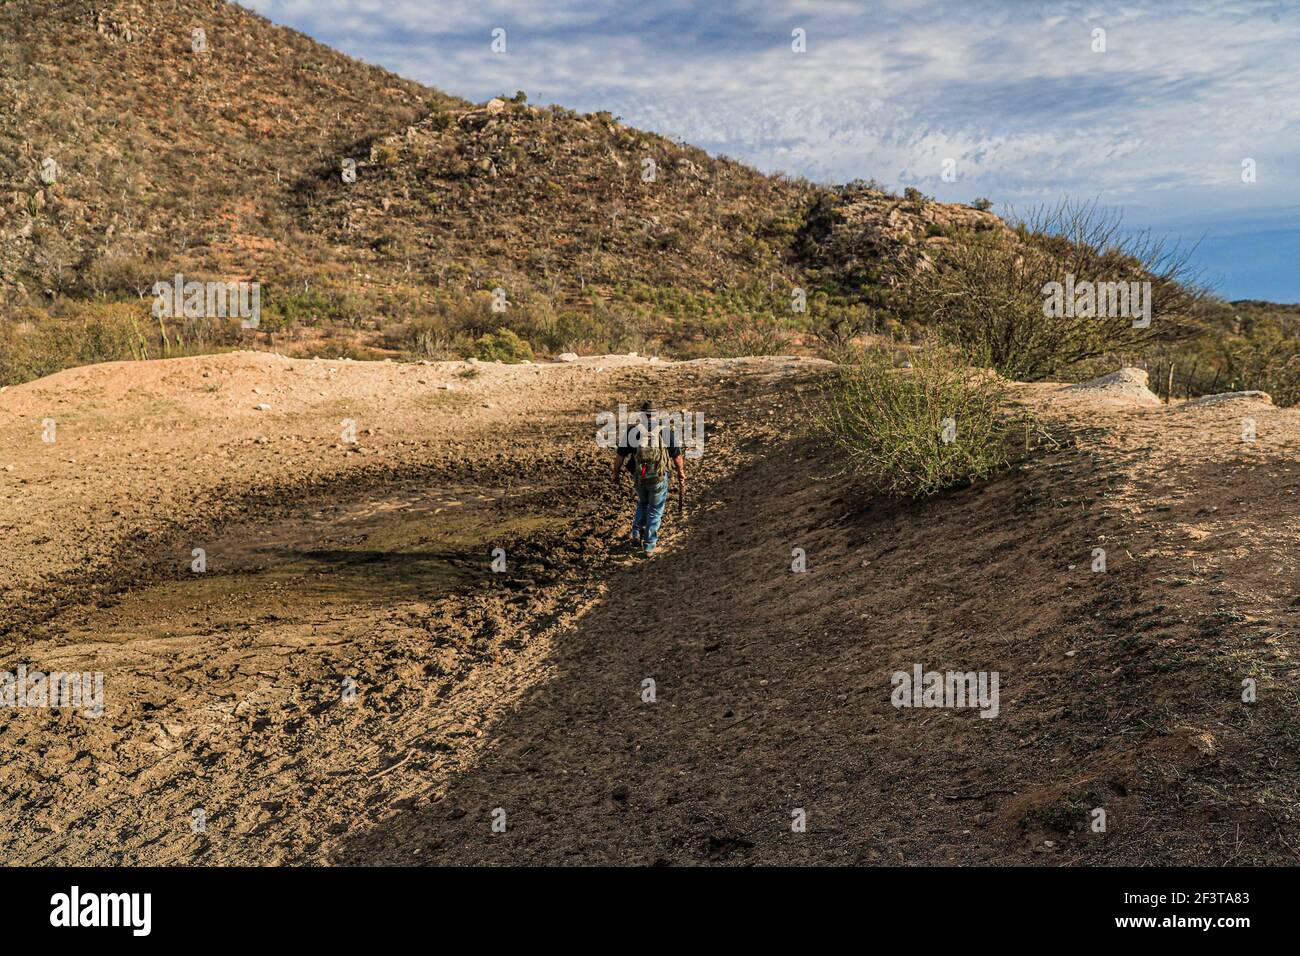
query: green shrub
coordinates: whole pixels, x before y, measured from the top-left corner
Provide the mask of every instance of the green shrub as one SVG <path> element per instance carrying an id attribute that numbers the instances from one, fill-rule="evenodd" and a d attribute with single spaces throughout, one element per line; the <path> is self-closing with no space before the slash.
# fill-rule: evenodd
<path id="1" fill-rule="evenodd" d="M 86 291 L 100 297 L 126 297 L 143 300 L 152 296 L 151 290 L 156 282 L 171 280 L 166 267 L 156 261 L 122 254 L 104 254 L 95 259 L 84 269 L 83 284 Z"/>
<path id="2" fill-rule="evenodd" d="M 385 343 L 388 347 L 401 349 L 418 359 L 458 359 L 469 344 L 467 337 L 451 327 L 449 323 L 440 316 L 418 318 L 401 326 L 385 330 Z"/>
<path id="3" fill-rule="evenodd" d="M 0 384 L 7 385 L 42 377 L 69 367 L 109 361 L 165 358 L 215 351 L 239 342 L 239 319 L 154 319 L 146 302 L 103 302 L 59 299 L 47 309 L 28 309 L 13 316 L 0 314 Z"/>
<path id="4" fill-rule="evenodd" d="M 568 309 L 547 314 L 530 315 L 532 329 L 527 336 L 549 353 L 554 354 L 570 351 L 580 353 L 616 352 L 619 339 L 638 336 L 639 324 L 632 318 L 612 314 L 599 306 L 594 310 Z"/>
<path id="5" fill-rule="evenodd" d="M 262 314 L 259 328 L 264 331 L 280 331 L 296 327 L 341 324 L 356 329 L 360 324 L 362 316 L 361 304 L 349 293 L 326 292 L 308 287 L 300 291 L 292 291 L 284 286 L 267 284 L 262 287 Z"/>
<path id="6" fill-rule="evenodd" d="M 868 305 L 861 303 L 848 304 L 830 303 L 818 296 L 814 296 L 805 325 L 815 338 L 825 354 L 840 354 L 864 335 L 875 331 L 875 317 Z"/>
<path id="7" fill-rule="evenodd" d="M 786 331 L 779 322 L 748 317 L 746 320 L 733 320 L 711 337 L 714 347 L 712 354 L 721 357 L 738 357 L 788 354 L 790 350 Z"/>
<path id="8" fill-rule="evenodd" d="M 1008 393 L 1002 380 L 985 370 L 973 369 L 950 350 L 936 348 L 914 354 L 911 370 L 895 368 L 886 353 L 867 353 L 859 365 L 844 367 L 831 391 L 819 421 L 841 458 L 846 472 L 870 481 L 879 491 L 895 497 L 921 498 L 952 487 L 987 478 L 1009 465 L 1029 433 L 1030 423 L 1023 414 L 1018 416 L 1007 409 Z"/>
<path id="9" fill-rule="evenodd" d="M 381 168 L 389 168 L 399 165 L 401 158 L 402 143 L 398 137 L 391 136 L 371 145 L 370 162 Z"/>
<path id="10" fill-rule="evenodd" d="M 491 333 L 486 333 L 474 342 L 470 355 L 483 361 L 492 361 L 499 360 L 508 364 L 515 364 L 526 360 L 531 361 L 535 358 L 530 344 L 508 328 L 502 327 Z"/>
<path id="11" fill-rule="evenodd" d="M 443 131 L 449 129 L 455 125 L 456 121 L 454 113 L 448 110 L 438 110 L 431 113 L 428 118 L 428 124 L 429 128 L 435 131 Z"/>
<path id="12" fill-rule="evenodd" d="M 313 343 L 300 351 L 297 356 L 304 359 L 319 358 L 328 360 L 379 361 L 387 357 L 379 351 L 359 346 L 353 342 L 343 339 L 328 338 L 319 342 Z"/>

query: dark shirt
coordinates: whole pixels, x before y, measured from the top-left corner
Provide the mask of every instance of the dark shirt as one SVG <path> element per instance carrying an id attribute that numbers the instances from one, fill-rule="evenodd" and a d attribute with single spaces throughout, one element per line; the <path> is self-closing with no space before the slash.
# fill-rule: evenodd
<path id="1" fill-rule="evenodd" d="M 667 425 L 659 425 L 662 443 L 668 453 L 670 460 L 674 460 L 681 456 L 683 451 L 681 442 L 676 430 Z M 625 467 L 635 477 L 637 472 L 633 457 L 634 447 L 629 445 L 619 444 L 618 449 L 619 456 L 626 456 Z"/>

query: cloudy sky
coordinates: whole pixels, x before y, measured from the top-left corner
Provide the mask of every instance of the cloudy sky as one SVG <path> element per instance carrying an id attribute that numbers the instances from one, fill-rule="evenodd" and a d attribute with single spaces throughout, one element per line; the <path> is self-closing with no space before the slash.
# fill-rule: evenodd
<path id="1" fill-rule="evenodd" d="M 1125 222 L 1198 247 L 1195 260 L 1225 297 L 1300 302 L 1300 6 L 1292 0 L 1134 0 L 1116 3 L 967 0 L 471 0 L 242 0 L 246 6 L 356 57 L 474 101 L 524 89 L 533 104 L 557 103 L 580 111 L 609 110 L 626 121 L 756 165 L 827 182 L 872 178 L 895 190 L 911 184 L 947 202 L 989 196 L 1000 212 L 1063 199 L 1095 199 L 1123 211 Z M 496 29 L 505 30 L 505 52 L 491 49 Z M 796 53 L 794 31 L 802 31 L 807 50 Z M 1254 182 L 1242 181 L 1247 161 L 1253 161 Z"/>

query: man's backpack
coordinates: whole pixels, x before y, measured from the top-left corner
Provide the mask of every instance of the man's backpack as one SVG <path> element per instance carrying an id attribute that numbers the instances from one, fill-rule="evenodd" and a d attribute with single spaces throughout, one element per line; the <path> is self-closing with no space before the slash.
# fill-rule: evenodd
<path id="1" fill-rule="evenodd" d="M 666 478 L 669 468 L 669 455 L 663 440 L 663 428 L 652 419 L 648 427 L 639 428 L 639 444 L 633 449 L 632 458 L 634 466 L 634 473 L 638 489 L 653 489 Z"/>

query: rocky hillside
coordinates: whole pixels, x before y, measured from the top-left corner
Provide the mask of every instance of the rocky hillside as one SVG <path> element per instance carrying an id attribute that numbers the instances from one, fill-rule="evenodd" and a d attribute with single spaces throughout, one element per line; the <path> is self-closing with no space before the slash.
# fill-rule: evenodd
<path id="1" fill-rule="evenodd" d="M 464 104 L 450 97 L 353 59 L 222 0 L 12 0 L 0 7 L 0 207 L 0 279 L 7 287 L 76 295 L 133 291 L 175 266 L 248 276 L 265 268 L 284 269 L 313 253 L 313 243 L 295 217 L 290 199 L 299 180 L 349 143 L 412 123 L 433 109 Z"/>
<path id="2" fill-rule="evenodd" d="M 791 271 L 790 241 L 817 190 L 807 184 L 760 174 L 745 166 L 628 126 L 606 113 L 582 115 L 560 108 L 535 109 L 517 99 L 494 99 L 478 110 L 436 112 L 405 130 L 361 146 L 356 184 L 347 187 L 333 168 L 322 169 L 306 191 L 308 221 L 322 229 L 352 257 L 381 272 L 395 264 L 414 271 L 435 286 L 505 287 L 512 295 L 541 292 L 558 305 L 590 305 L 593 297 L 644 287 L 706 292 L 740 288 Z"/>
<path id="3" fill-rule="evenodd" d="M 364 64 L 222 0 L 10 0 L 0 5 L 0 308 L 0 384 L 26 381 L 76 364 L 194 354 L 234 347 L 270 348 L 296 356 L 517 359 L 559 353 L 639 352 L 684 358 L 836 350 L 867 331 L 913 337 L 938 322 L 907 279 L 970 266 L 970 252 L 991 236 L 1015 245 L 1025 238 L 988 211 L 930 201 L 913 190 L 896 197 L 867 182 L 828 187 L 757 170 L 625 124 L 612 115 L 530 105 L 519 91 L 476 105 Z M 1147 367 L 1178 396 L 1230 388 L 1266 390 L 1288 405 L 1300 397 L 1292 314 L 1220 304 L 1203 315 L 1190 342 L 1124 342 L 1100 357 L 1100 369 L 1122 361 Z M 258 281 L 263 309 L 258 330 L 212 317 L 159 323 L 150 313 L 153 284 L 181 273 L 188 279 Z M 1026 282 L 1025 306 L 1033 313 L 1041 280 Z M 956 297 L 1002 302 L 1004 289 Z M 1019 249 L 1007 249 L 1008 274 L 1018 272 Z M 1086 269 L 1056 262 L 1053 273 Z"/>
<path id="4" fill-rule="evenodd" d="M 814 315 L 829 301 L 856 302 L 929 243 L 941 243 L 952 225 L 1000 226 L 990 214 L 887 196 L 870 188 L 833 189 L 771 175 L 623 124 L 608 114 L 533 107 L 514 94 L 477 106 L 354 60 L 222 0 L 12 0 L 0 7 L 0 274 L 0 293 L 11 307 L 0 331 L 13 359 L 4 376 L 12 381 L 78 362 L 172 354 L 240 343 L 298 353 L 458 355 L 482 333 L 508 326 L 545 351 L 612 346 L 682 351 L 705 349 L 767 320 L 802 321 L 790 304 L 794 288 L 805 289 Z M 259 334 L 208 328 L 152 329 L 146 301 L 154 283 L 179 271 L 193 278 L 258 280 L 267 318 Z M 61 320 L 77 331 L 45 342 L 40 329 Z M 732 343 L 737 351 L 769 351 L 774 343 L 752 337 Z M 506 293 L 505 312 L 490 301 L 495 288 Z"/>
<path id="5" fill-rule="evenodd" d="M 819 285 L 848 290 L 876 284 L 892 287 L 914 270 L 929 267 L 936 252 L 961 234 L 988 233 L 1012 240 L 1015 236 L 1006 224 L 993 213 L 969 207 L 932 202 L 922 198 L 900 198 L 873 188 L 850 185 L 838 190 L 824 192 L 805 218 L 799 249 L 806 268 Z"/>

